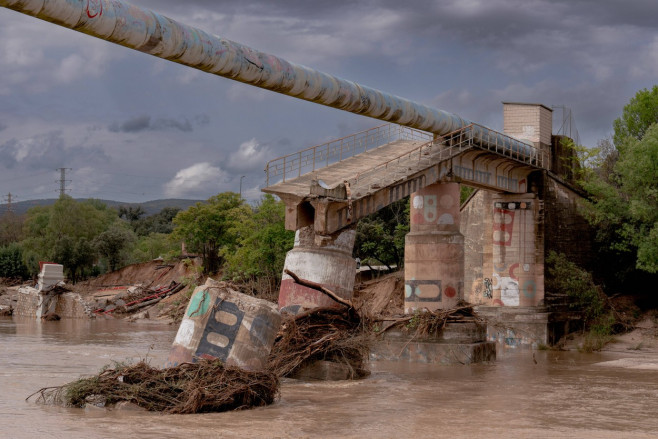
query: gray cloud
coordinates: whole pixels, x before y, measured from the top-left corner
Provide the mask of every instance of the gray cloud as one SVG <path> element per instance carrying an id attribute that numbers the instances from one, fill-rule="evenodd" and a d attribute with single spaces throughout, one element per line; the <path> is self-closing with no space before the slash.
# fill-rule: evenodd
<path id="1" fill-rule="evenodd" d="M 186 132 L 191 132 L 193 129 L 192 123 L 187 119 L 179 120 L 167 118 L 158 118 L 153 120 L 150 116 L 143 115 L 141 116 L 137 116 L 122 123 L 114 122 L 108 126 L 108 130 L 112 132 L 118 132 L 133 133 L 145 131 L 163 131 L 171 129 Z M 201 116 L 200 122 L 195 121 L 199 125 L 207 124 L 208 122 L 203 119 L 203 116 Z"/>
<path id="2" fill-rule="evenodd" d="M 521 101 L 568 106 L 573 110 L 580 133 L 590 147 L 610 132 L 612 122 L 637 89 L 652 86 L 658 77 L 658 36 L 655 31 L 658 2 L 651 0 L 420 0 L 405 3 L 397 0 L 338 0 L 330 2 L 245 0 L 127 0 L 183 22 L 301 64 L 448 111 L 502 130 L 502 101 Z M 90 161 L 89 174 L 127 172 L 160 182 L 165 174 L 173 181 L 168 189 L 204 199 L 223 188 L 238 190 L 241 175 L 244 189 L 262 183 L 262 167 L 266 160 L 381 124 L 375 120 L 325 108 L 194 71 L 109 44 L 0 8 L 0 104 L 0 165 L 5 165 L 3 179 L 37 166 L 82 168 L 82 160 Z M 136 197 L 148 197 L 137 183 L 122 179 L 114 184 Z M 225 174 L 220 186 L 210 184 L 215 167 Z M 203 174 L 208 185 L 194 186 L 193 170 Z M 64 135 L 33 134 L 61 128 Z M 258 145 L 243 145 L 246 139 L 257 139 Z M 103 55 L 97 59 L 89 56 L 99 50 Z M 116 133 L 140 134 L 119 137 Z M 205 163 L 211 164 L 205 168 L 193 167 Z"/>
<path id="3" fill-rule="evenodd" d="M 0 163 L 7 169 L 18 168 L 31 170 L 50 169 L 59 166 L 73 167 L 78 165 L 87 166 L 94 164 L 110 163 L 111 159 L 100 146 L 84 146 L 78 145 L 68 146 L 60 131 L 52 131 L 47 133 L 21 139 L 12 138 L 0 145 Z"/>
<path id="4" fill-rule="evenodd" d="M 132 133 L 142 131 L 149 129 L 150 125 L 151 117 L 149 116 L 140 116 L 130 119 L 120 124 L 116 122 L 112 123 L 108 128 L 111 132 L 123 132 Z"/>

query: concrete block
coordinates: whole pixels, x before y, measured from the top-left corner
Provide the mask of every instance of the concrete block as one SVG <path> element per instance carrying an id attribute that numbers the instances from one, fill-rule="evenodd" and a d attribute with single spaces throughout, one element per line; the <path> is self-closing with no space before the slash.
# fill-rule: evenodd
<path id="1" fill-rule="evenodd" d="M 173 344 L 166 366 L 170 367 L 186 362 L 193 362 L 200 358 L 218 359 L 228 365 L 232 365 L 248 370 L 260 370 L 265 368 L 266 362 L 281 322 L 281 316 L 278 311 L 276 305 L 264 300 L 245 295 L 229 288 L 225 283 L 208 279 L 206 284 L 195 289 Z"/>
<path id="2" fill-rule="evenodd" d="M 486 341 L 486 327 L 475 322 L 466 322 L 447 323 L 440 334 L 417 337 L 413 333 L 402 330 L 391 330 L 384 333 L 382 339 L 371 348 L 371 360 L 387 360 L 447 364 L 467 364 L 494 361 L 496 357 L 496 348 L 495 343 Z"/>
<path id="3" fill-rule="evenodd" d="M 64 280 L 63 265 L 59 264 L 45 263 L 41 265 L 41 270 L 38 276 L 38 284 L 37 289 L 42 290 L 46 289 L 55 285 Z"/>
<path id="4" fill-rule="evenodd" d="M 370 356 L 371 360 L 385 360 L 443 364 L 443 365 L 458 364 L 469 364 L 494 361 L 496 357 L 496 345 L 492 342 L 462 343 L 439 343 L 426 340 L 406 341 L 382 340 L 373 345 Z"/>

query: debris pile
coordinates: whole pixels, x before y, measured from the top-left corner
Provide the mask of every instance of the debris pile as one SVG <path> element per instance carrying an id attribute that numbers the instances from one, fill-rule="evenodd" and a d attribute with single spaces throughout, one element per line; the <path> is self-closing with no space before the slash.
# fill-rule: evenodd
<path id="1" fill-rule="evenodd" d="M 106 298 L 98 299 L 94 305 L 94 314 L 98 315 L 102 314 L 119 313 L 130 313 L 135 312 L 143 308 L 154 305 L 163 299 L 180 291 L 185 287 L 183 284 L 173 281 L 167 286 L 161 286 L 155 289 L 145 288 L 138 286 L 129 287 L 126 291 L 115 295 L 110 298 Z"/>
<path id="2" fill-rule="evenodd" d="M 402 330 L 416 337 L 439 336 L 447 323 L 472 322 L 479 324 L 484 324 L 484 320 L 476 315 L 473 309 L 472 305 L 462 302 L 456 308 L 446 309 L 441 309 L 433 311 L 425 309 L 421 311 L 416 311 L 414 314 L 396 318 L 384 318 L 378 321 L 383 323 L 382 329 L 378 333 L 382 333 L 390 329 L 397 329 Z"/>
<path id="3" fill-rule="evenodd" d="M 175 414 L 183 414 L 237 410 L 268 405 L 274 402 L 278 394 L 279 380 L 275 374 L 265 371 L 246 371 L 235 367 L 225 366 L 220 360 L 201 360 L 196 363 L 185 363 L 178 366 L 164 369 L 155 369 L 143 361 L 133 365 L 116 364 L 114 368 L 109 368 L 94 376 L 78 380 L 61 386 L 43 388 L 28 397 L 29 399 L 36 395 L 36 403 L 62 405 L 72 407 L 83 407 L 88 404 L 103 407 L 110 407 L 125 400 L 150 411 L 159 411 Z"/>
<path id="4" fill-rule="evenodd" d="M 281 377 L 294 376 L 300 369 L 317 361 L 324 360 L 342 364 L 351 368 L 353 372 L 352 376 L 356 378 L 365 376 L 369 373 L 364 367 L 368 357 L 371 336 L 364 331 L 361 319 L 356 311 L 352 308 L 341 309 L 331 308 L 317 308 L 301 314 L 285 317 L 272 349 L 268 362 L 268 367 L 272 372 Z"/>

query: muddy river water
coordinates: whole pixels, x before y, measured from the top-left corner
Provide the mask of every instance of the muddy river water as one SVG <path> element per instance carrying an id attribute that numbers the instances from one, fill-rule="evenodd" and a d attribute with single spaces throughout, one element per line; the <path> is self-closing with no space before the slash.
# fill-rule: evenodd
<path id="1" fill-rule="evenodd" d="M 272 406 L 246 411 L 197 415 L 164 415 L 155 413 L 52 407 L 25 401 L 26 396 L 42 387 L 64 384 L 86 374 L 92 374 L 113 361 L 137 360 L 146 356 L 157 366 L 163 364 L 177 328 L 153 323 L 128 323 L 113 321 L 77 321 L 41 322 L 0 318 L 0 438 L 286 438 L 290 437 L 407 438 L 443 437 L 450 438 L 658 438 L 658 370 L 632 369 L 601 364 L 622 358 L 624 354 L 535 351 L 534 360 L 530 351 L 500 351 L 494 364 L 466 366 L 445 366 L 388 362 L 372 363 L 372 376 L 364 380 L 351 382 L 302 382 L 283 380 L 280 399 Z"/>

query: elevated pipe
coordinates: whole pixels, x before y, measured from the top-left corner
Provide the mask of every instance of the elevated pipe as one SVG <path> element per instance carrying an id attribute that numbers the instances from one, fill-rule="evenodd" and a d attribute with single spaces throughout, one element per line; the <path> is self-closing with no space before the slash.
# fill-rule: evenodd
<path id="1" fill-rule="evenodd" d="M 449 112 L 433 108 L 287 61 L 281 58 L 258 51 L 238 43 L 209 34 L 204 31 L 181 23 L 146 9 L 118 0 L 0 0 L 0 6 L 7 8 L 130 48 L 207 72 L 290 96 L 357 114 L 430 132 L 441 136 L 473 123 Z M 498 143 L 511 150 L 531 156 L 536 153 L 534 147 L 523 142 L 501 136 L 495 131 L 482 127 L 482 132 L 474 132 L 476 138 L 488 139 L 500 137 Z"/>

